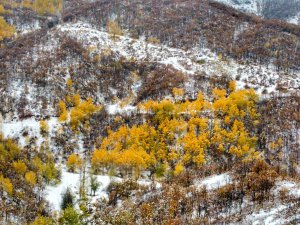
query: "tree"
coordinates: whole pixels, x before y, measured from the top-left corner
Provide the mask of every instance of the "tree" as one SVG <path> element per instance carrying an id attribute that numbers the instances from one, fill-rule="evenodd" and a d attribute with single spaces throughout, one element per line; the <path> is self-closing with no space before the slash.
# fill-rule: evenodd
<path id="1" fill-rule="evenodd" d="M 101 185 L 102 184 L 98 181 L 96 176 L 91 175 L 90 179 L 90 183 L 91 195 L 95 196 L 96 191 L 98 190 Z"/>
<path id="2" fill-rule="evenodd" d="M 184 170 L 184 165 L 183 167 L 182 163 L 179 163 L 175 166 L 174 175 L 180 175 Z"/>
<path id="3" fill-rule="evenodd" d="M 63 194 L 62 197 L 61 205 L 61 209 L 64 210 L 68 208 L 69 207 L 73 207 L 74 205 L 74 198 L 75 198 L 70 188 L 67 188 Z"/>
<path id="4" fill-rule="evenodd" d="M 3 5 L 0 4 L 0 15 L 2 15 L 6 13 L 7 12 L 4 8 Z"/>
<path id="5" fill-rule="evenodd" d="M 13 193 L 13 187 L 14 189 L 12 182 L 11 184 L 11 180 L 8 178 L 4 178 L 1 173 L 0 178 L 0 186 L 4 192 L 5 192 L 9 195 L 11 196 Z"/>
<path id="6" fill-rule="evenodd" d="M 80 156 L 74 153 L 70 155 L 66 163 L 66 165 L 69 171 L 71 172 L 75 172 L 76 170 L 81 168 L 83 162 Z"/>
<path id="7" fill-rule="evenodd" d="M 36 173 L 32 171 L 30 171 L 25 174 L 25 179 L 31 186 L 35 186 L 37 182 L 37 180 Z"/>
<path id="8" fill-rule="evenodd" d="M 42 216 L 38 216 L 32 223 L 29 224 L 32 225 L 53 225 L 55 224 L 53 220 L 50 218 Z"/>
<path id="9" fill-rule="evenodd" d="M 48 121 L 42 120 L 40 122 L 40 132 L 43 134 L 47 134 L 49 131 L 49 126 L 47 122 Z"/>
<path id="10" fill-rule="evenodd" d="M 60 219 L 60 224 L 63 225 L 81 225 L 82 223 L 80 215 L 72 206 L 68 206 L 68 207 L 64 209 L 62 216 Z"/>
<path id="11" fill-rule="evenodd" d="M 110 35 L 112 35 L 113 38 L 116 38 L 116 36 L 120 36 L 123 35 L 123 31 L 122 30 L 116 21 L 110 20 L 109 20 L 107 24 L 107 29 Z"/>
<path id="12" fill-rule="evenodd" d="M 176 101 L 182 100 L 184 95 L 184 90 L 179 88 L 173 88 L 172 92 L 175 100 Z"/>
<path id="13" fill-rule="evenodd" d="M 93 114 L 101 109 L 102 107 L 98 105 L 93 104 L 92 98 L 87 98 L 87 100 L 83 101 L 80 100 L 80 95 L 74 95 L 74 105 L 75 105 L 70 111 L 70 123 L 72 130 L 76 131 L 79 127 L 79 126 L 90 118 L 92 114 Z"/>
<path id="14" fill-rule="evenodd" d="M 68 114 L 65 102 L 61 100 L 59 102 L 59 111 L 60 115 L 58 119 L 60 122 L 65 122 L 68 118 Z"/>
<path id="15" fill-rule="evenodd" d="M 21 175 L 24 175 L 27 169 L 27 167 L 25 163 L 21 160 L 20 160 L 13 162 L 13 166 L 16 172 Z"/>
<path id="16" fill-rule="evenodd" d="M 201 92 L 199 92 L 196 100 L 192 101 L 176 101 L 178 96 L 183 95 L 184 91 L 180 89 L 174 89 L 174 100 L 166 99 L 159 101 L 150 100 L 139 105 L 139 108 L 145 112 L 147 121 L 141 125 L 125 126 L 124 125 L 115 131 L 108 130 L 108 136 L 104 138 L 99 149 L 95 150 L 92 156 L 92 165 L 95 170 L 104 169 L 117 168 L 121 174 L 130 174 L 134 171 L 137 176 L 142 170 L 149 169 L 153 175 L 156 171 L 162 171 L 162 165 L 168 165 L 166 170 L 174 171 L 174 174 L 179 174 L 185 169 L 189 167 L 200 167 L 205 164 L 207 158 L 229 163 L 241 160 L 257 159 L 261 156 L 256 150 L 256 137 L 254 131 L 256 122 L 259 117 L 256 108 L 257 96 L 253 90 L 236 90 L 234 81 L 228 84 L 230 90 L 228 94 L 225 89 L 214 89 L 213 92 L 214 99 L 212 103 L 205 100 Z"/>

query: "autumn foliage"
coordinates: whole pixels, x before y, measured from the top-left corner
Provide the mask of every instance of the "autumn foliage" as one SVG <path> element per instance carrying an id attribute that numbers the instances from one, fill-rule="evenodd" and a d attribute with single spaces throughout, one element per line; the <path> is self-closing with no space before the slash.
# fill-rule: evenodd
<path id="1" fill-rule="evenodd" d="M 61 122 L 67 122 L 69 118 L 70 125 L 73 131 L 77 131 L 80 126 L 80 125 L 84 125 L 88 126 L 88 120 L 91 116 L 93 114 L 100 110 L 102 107 L 99 105 L 95 105 L 92 100 L 92 98 L 87 98 L 87 100 L 81 100 L 81 98 L 79 94 L 75 94 L 70 96 L 66 96 L 66 101 L 70 107 L 68 112 L 67 105 L 63 100 L 59 101 L 58 109 L 59 113 L 59 119 L 57 119 Z"/>
<path id="2" fill-rule="evenodd" d="M 13 141 L 10 139 L 4 139 L 0 134 L 0 212 L 1 210 L 0 220 L 3 221 L 12 217 L 25 224 L 35 218 L 37 214 L 45 212 L 45 200 L 40 196 L 45 187 L 45 183 L 55 182 L 58 178 L 59 174 L 57 169 L 55 167 L 53 158 L 50 153 L 42 150 L 39 152 L 30 150 L 22 149 Z"/>
<path id="3" fill-rule="evenodd" d="M 198 168 L 205 164 L 209 164 L 215 161 L 229 165 L 232 161 L 247 160 L 260 157 L 256 147 L 256 142 L 257 138 L 249 131 L 255 129 L 258 122 L 259 115 L 256 111 L 256 103 L 258 98 L 254 90 L 235 90 L 235 83 L 231 81 L 230 86 L 231 93 L 224 90 L 214 89 L 213 94 L 214 100 L 211 102 L 205 100 L 204 96 L 199 92 L 197 99 L 191 101 L 183 99 L 184 92 L 178 88 L 173 91 L 174 95 L 174 99 L 165 99 L 161 101 L 147 101 L 139 106 L 140 111 L 145 117 L 145 123 L 131 127 L 124 125 L 119 128 L 115 131 L 109 130 L 107 137 L 103 139 L 100 148 L 94 151 L 91 161 L 95 170 L 116 170 L 123 174 L 139 173 L 144 170 L 150 170 L 152 174 L 163 168 L 164 173 L 172 173 L 177 175 L 188 168 Z"/>

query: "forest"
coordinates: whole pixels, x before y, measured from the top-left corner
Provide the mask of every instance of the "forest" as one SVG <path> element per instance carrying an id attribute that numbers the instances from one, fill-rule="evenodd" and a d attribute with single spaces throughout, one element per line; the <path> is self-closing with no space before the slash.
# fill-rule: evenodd
<path id="1" fill-rule="evenodd" d="M 129 1 L 103 0 L 0 0 L 0 224 L 21 224 L 27 225 L 156 224 L 160 225 L 203 224 L 299 224 L 300 104 L 300 79 L 300 27 L 278 19 L 277 4 L 267 2 L 270 6 L 265 13 L 267 19 L 241 12 L 217 2 L 208 0 L 133 0 Z"/>

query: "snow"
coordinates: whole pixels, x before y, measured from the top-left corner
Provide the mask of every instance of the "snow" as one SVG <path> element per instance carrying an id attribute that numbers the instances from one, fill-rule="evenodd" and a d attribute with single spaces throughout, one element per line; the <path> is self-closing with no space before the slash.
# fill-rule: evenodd
<path id="1" fill-rule="evenodd" d="M 124 57 L 130 60 L 134 59 L 140 61 L 156 62 L 161 64 L 168 65 L 188 75 L 189 78 L 185 85 L 187 90 L 192 92 L 193 86 L 193 78 L 189 75 L 200 74 L 205 74 L 208 76 L 217 76 L 226 75 L 234 79 L 239 78 L 237 84 L 238 88 L 244 88 L 246 85 L 255 89 L 261 94 L 266 89 L 268 93 L 277 92 L 276 88 L 279 84 L 284 86 L 291 91 L 300 89 L 300 72 L 290 72 L 287 74 L 283 71 L 277 71 L 274 65 L 262 65 L 253 63 L 250 65 L 242 65 L 232 59 L 226 59 L 226 62 L 219 59 L 216 54 L 212 52 L 207 48 L 197 46 L 193 49 L 186 51 L 176 48 L 172 48 L 166 45 L 158 44 L 154 45 L 146 42 L 143 38 L 135 39 L 125 36 L 120 36 L 117 40 L 112 40 L 110 36 L 107 32 L 97 29 L 86 23 L 80 22 L 58 25 L 57 30 L 63 34 L 70 36 L 83 44 L 87 48 L 93 49 L 91 55 L 110 50 L 116 53 L 120 57 Z M 235 35 L 239 35 L 239 33 L 248 28 L 247 24 L 241 24 L 241 26 L 236 28 Z M 118 111 L 117 106 L 111 106 L 109 111 L 113 114 Z M 141 85 L 138 81 L 133 87 L 136 94 Z M 198 60 L 204 60 L 204 63 L 199 64 Z"/>
<path id="2" fill-rule="evenodd" d="M 67 172 L 64 168 L 62 172 L 61 182 L 56 186 L 47 186 L 46 189 L 46 199 L 50 204 L 51 207 L 55 210 L 59 211 L 62 197 L 62 194 L 67 190 L 65 189 L 70 188 L 72 192 L 75 196 L 75 200 L 78 200 L 79 187 L 80 183 L 80 174 L 76 173 L 73 173 Z M 117 178 L 112 178 L 107 175 L 106 176 L 96 175 L 97 181 L 101 184 L 100 188 L 96 191 L 95 196 L 94 195 L 90 201 L 95 202 L 96 199 L 107 198 L 109 197 L 105 191 L 112 180 L 117 180 L 117 181 L 121 180 Z M 87 188 L 88 186 L 88 181 L 87 183 Z"/>
<path id="3" fill-rule="evenodd" d="M 228 184 L 231 182 L 231 177 L 229 173 L 222 173 L 224 174 L 215 175 L 202 179 L 204 180 L 196 181 L 195 184 L 198 188 L 205 187 L 206 187 L 207 190 L 213 190 L 219 188 Z"/>
<path id="4" fill-rule="evenodd" d="M 40 126 L 39 121 L 37 121 L 33 118 L 17 121 L 4 122 L 2 125 L 2 132 L 5 138 L 20 138 L 19 143 L 22 147 L 26 145 L 26 138 L 21 134 L 27 131 L 30 137 L 36 137 L 40 140 L 41 139 L 40 130 Z"/>
<path id="5" fill-rule="evenodd" d="M 53 209 L 58 210 L 60 210 L 60 206 L 62 197 L 62 195 L 67 188 L 70 188 L 74 194 L 77 188 L 78 190 L 79 184 L 79 174 L 75 174 L 66 172 L 62 172 L 61 182 L 59 185 L 55 186 L 48 186 L 46 189 L 46 200 L 49 202 Z"/>
<path id="6" fill-rule="evenodd" d="M 40 133 L 40 121 L 35 119 L 36 118 L 32 117 L 30 118 L 21 120 L 17 120 L 5 121 L 1 124 L 2 130 L 0 130 L 3 134 L 5 138 L 8 138 L 19 139 L 19 143 L 23 148 L 27 143 L 30 137 L 38 138 L 37 139 L 37 144 L 36 142 L 37 147 L 40 147 L 41 143 L 45 140 Z M 54 117 L 47 120 L 47 122 L 49 126 L 49 136 L 54 135 L 55 130 L 57 130 L 60 125 L 59 124 L 57 120 L 58 119 Z M 23 136 L 24 131 L 28 133 L 28 136 Z"/>
<path id="7" fill-rule="evenodd" d="M 265 2 L 265 0 L 216 0 L 216 1 L 232 7 L 240 11 L 246 12 L 247 13 L 254 14 L 259 16 L 263 16 L 263 9 Z M 285 18 L 286 21 L 293 24 L 300 25 L 300 11 L 299 13 L 293 16 Z"/>
<path id="8" fill-rule="evenodd" d="M 280 213 L 288 207 L 283 205 L 278 205 L 268 210 L 266 210 L 262 209 L 257 212 L 251 214 L 246 217 L 246 222 L 247 220 L 248 224 L 259 225 L 282 225 L 287 223 L 287 221 L 281 218 L 278 218 L 279 215 L 280 217 Z"/>
<path id="9" fill-rule="evenodd" d="M 275 200 L 273 204 L 268 207 L 260 208 L 259 210 L 255 211 L 247 216 L 244 220 L 247 221 L 246 224 L 250 224 L 259 225 L 263 224 L 267 225 L 271 224 L 272 225 L 277 225 L 290 224 L 289 220 L 294 219 L 293 217 L 284 218 L 285 212 L 288 208 L 292 206 L 291 203 L 287 204 L 282 203 L 281 204 L 279 200 Z M 281 181 L 277 181 L 275 186 L 273 190 L 272 191 L 275 197 L 275 198 L 279 196 L 281 190 L 286 190 L 289 194 L 294 196 L 295 197 L 300 197 L 300 190 L 299 183 L 298 185 L 295 181 L 287 180 L 279 180 Z"/>
<path id="10" fill-rule="evenodd" d="M 293 24 L 300 25 L 300 12 L 294 16 L 289 18 L 287 21 L 288 22 Z"/>
<path id="11" fill-rule="evenodd" d="M 274 192 L 278 194 L 279 191 L 282 190 L 287 190 L 289 194 L 290 194 L 296 197 L 300 197 L 300 188 L 299 184 L 293 181 L 287 180 L 284 180 L 280 181 L 276 183 L 276 187 L 274 191 Z"/>
<path id="12" fill-rule="evenodd" d="M 118 114 L 129 114 L 127 113 L 133 112 L 137 109 L 136 108 L 135 106 L 127 105 L 123 107 L 122 107 L 118 104 L 113 104 L 109 105 L 106 105 L 106 108 L 108 113 L 113 115 Z"/>
<path id="13" fill-rule="evenodd" d="M 142 186 L 150 186 L 154 184 L 156 189 L 160 189 L 162 187 L 161 183 L 154 181 L 156 182 L 154 182 L 150 180 L 144 179 L 140 179 L 136 181 L 138 182 L 137 183 Z"/>
<path id="14" fill-rule="evenodd" d="M 262 7 L 261 9 L 262 4 L 262 0 L 215 0 L 217 1 L 224 4 L 232 7 L 238 10 L 258 15 L 261 15 Z"/>

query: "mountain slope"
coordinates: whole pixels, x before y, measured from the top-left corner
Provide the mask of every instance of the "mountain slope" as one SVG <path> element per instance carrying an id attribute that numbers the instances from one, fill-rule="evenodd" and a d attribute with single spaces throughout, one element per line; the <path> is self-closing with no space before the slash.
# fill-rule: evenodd
<path id="1" fill-rule="evenodd" d="M 225 4 L 241 11 L 261 16 L 267 19 L 278 19 L 287 21 L 287 22 L 300 25 L 300 0 L 215 0 Z"/>
<path id="2" fill-rule="evenodd" d="M 31 217 L 17 223 L 26 225 L 36 219 L 35 224 L 59 225 L 71 218 L 82 224 L 277 224 L 296 223 L 299 212 L 300 136 L 300 47 L 300 27 L 279 20 L 268 20 L 241 12 L 217 2 L 202 0 L 185 1 L 171 0 L 133 0 L 129 1 L 107 0 L 66 0 L 62 11 L 56 15 L 38 15 L 34 8 L 27 8 L 20 5 L 13 7 L 7 2 L 3 5 L 13 11 L 3 17 L 10 23 L 15 25 L 19 36 L 4 41 L 0 51 L 0 124 L 0 156 L 3 152 L 4 138 L 12 138 L 22 147 L 21 154 L 26 153 L 26 159 L 37 152 L 51 157 L 51 170 L 55 169 L 55 180 L 61 178 L 61 183 L 55 184 L 43 180 L 50 172 L 34 160 L 28 166 L 31 170 L 44 172 L 30 180 L 42 181 L 36 189 L 42 202 L 47 199 L 50 205 L 45 207 L 41 217 L 31 213 Z M 7 171 L 0 165 L 0 197 L 14 200 L 18 193 L 8 196 L 6 190 L 10 185 L 1 175 L 8 174 L 15 179 L 14 168 L 24 164 L 20 162 Z M 62 197 L 69 186 L 73 198 L 70 209 L 61 208 Z M 253 1 L 229 1 L 247 9 L 249 3 L 258 12 L 261 6 Z M 7 218 L 0 213 L 0 224 L 18 219 L 17 211 L 11 210 L 11 217 Z M 0 200 L 0 212 L 6 210 Z M 26 180 L 24 173 L 20 173 L 21 180 Z"/>

